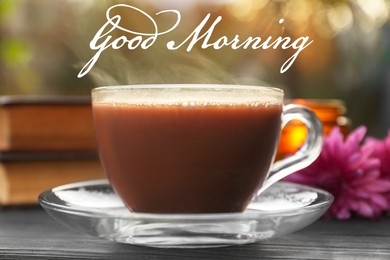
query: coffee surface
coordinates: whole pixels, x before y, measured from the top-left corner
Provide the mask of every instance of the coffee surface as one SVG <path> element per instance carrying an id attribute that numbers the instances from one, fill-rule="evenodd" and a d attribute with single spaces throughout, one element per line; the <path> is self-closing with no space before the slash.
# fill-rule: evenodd
<path id="1" fill-rule="evenodd" d="M 110 182 L 129 208 L 137 212 L 164 213 L 207 213 L 243 211 L 265 179 L 274 155 L 280 132 L 282 105 L 251 103 L 244 104 L 224 103 L 192 103 L 187 101 L 183 103 L 159 104 L 93 104 L 94 116 L 100 156 Z"/>

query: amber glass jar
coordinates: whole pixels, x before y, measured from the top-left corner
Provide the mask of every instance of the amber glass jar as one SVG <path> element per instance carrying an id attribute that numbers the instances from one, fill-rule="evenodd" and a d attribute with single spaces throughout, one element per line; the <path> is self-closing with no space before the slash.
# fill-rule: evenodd
<path id="1" fill-rule="evenodd" d="M 343 134 L 346 136 L 349 130 L 350 120 L 345 116 L 346 108 L 343 101 L 339 100 L 330 100 L 326 99 L 322 100 L 311 100 L 297 99 L 287 102 L 290 103 L 304 105 L 312 109 L 322 123 L 325 136 L 329 134 L 335 126 L 338 126 Z M 279 159 L 289 155 L 295 153 L 305 140 L 307 131 L 304 125 L 300 122 L 293 121 L 284 128 L 282 132 L 276 158 Z"/>

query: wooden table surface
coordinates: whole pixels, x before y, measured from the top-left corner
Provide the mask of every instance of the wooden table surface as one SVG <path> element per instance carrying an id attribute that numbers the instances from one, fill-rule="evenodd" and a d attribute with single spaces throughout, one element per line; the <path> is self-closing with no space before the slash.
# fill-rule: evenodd
<path id="1" fill-rule="evenodd" d="M 38 207 L 30 208 L 0 208 L 0 259 L 134 259 L 166 259 L 171 260 L 184 259 L 213 259 L 217 260 L 248 259 L 364 259 L 390 259 L 390 216 L 375 221 L 360 219 L 356 219 L 345 221 L 329 221 L 321 220 L 300 231 L 282 238 L 274 239 L 258 243 L 241 246 L 207 249 L 159 249 L 121 244 L 87 236 L 59 224 Z"/>

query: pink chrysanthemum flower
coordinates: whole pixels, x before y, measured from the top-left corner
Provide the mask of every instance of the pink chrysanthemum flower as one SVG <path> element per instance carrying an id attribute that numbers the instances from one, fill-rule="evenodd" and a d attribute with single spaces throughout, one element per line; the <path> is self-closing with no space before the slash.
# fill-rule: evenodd
<path id="1" fill-rule="evenodd" d="M 367 138 L 366 144 L 374 147 L 373 155 L 379 159 L 380 159 L 381 163 L 380 172 L 381 170 L 381 178 L 383 178 L 389 181 L 390 181 L 390 132 L 389 130 L 387 137 L 383 140 L 379 140 L 375 138 Z M 390 190 L 386 195 L 388 201 L 390 204 Z"/>
<path id="2" fill-rule="evenodd" d="M 320 188 L 328 191 L 334 195 L 335 199 L 333 204 L 326 214 L 328 218 L 335 217 L 341 219 L 349 219 L 353 213 L 364 217 L 374 218 L 379 216 L 390 208 L 390 202 L 385 198 L 385 193 L 390 191 L 390 181 L 382 178 L 380 170 L 381 164 L 380 160 L 373 156 L 375 145 L 362 145 L 363 140 L 366 133 L 366 127 L 360 127 L 353 132 L 344 140 L 339 128 L 334 128 L 328 137 L 325 138 L 321 154 L 313 164 L 306 168 L 287 177 L 288 181 L 300 183 Z"/>

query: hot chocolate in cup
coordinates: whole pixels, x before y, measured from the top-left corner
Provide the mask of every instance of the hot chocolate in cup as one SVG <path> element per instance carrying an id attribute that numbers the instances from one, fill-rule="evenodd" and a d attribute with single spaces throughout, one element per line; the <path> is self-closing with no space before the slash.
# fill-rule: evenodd
<path id="1" fill-rule="evenodd" d="M 136 212 L 180 214 L 199 213 L 220 213 L 244 211 L 252 198 L 277 181 L 291 173 L 309 165 L 320 153 L 322 142 L 322 131 L 320 123 L 314 114 L 307 108 L 295 105 L 283 106 L 283 91 L 277 88 L 250 86 L 226 85 L 212 85 L 139 85 L 100 87 L 92 91 L 94 121 L 100 158 L 110 183 L 129 209 Z M 304 146 L 294 155 L 272 166 L 282 127 L 289 121 L 299 119 L 308 127 L 308 137 Z"/>

